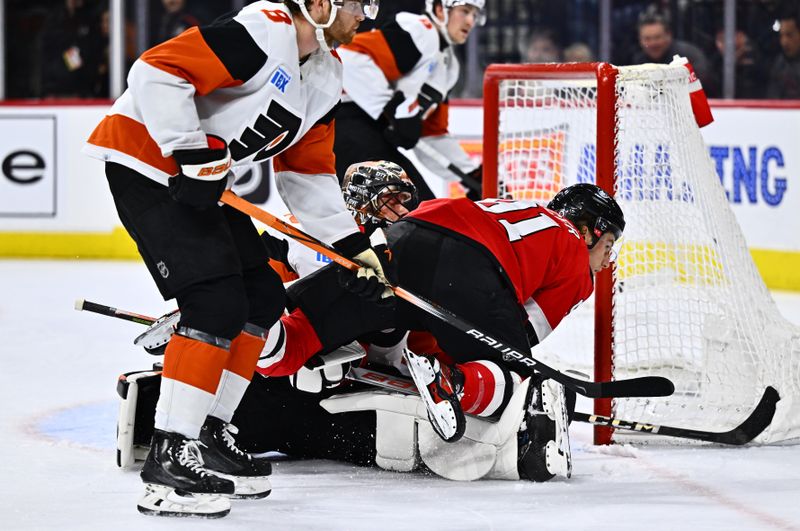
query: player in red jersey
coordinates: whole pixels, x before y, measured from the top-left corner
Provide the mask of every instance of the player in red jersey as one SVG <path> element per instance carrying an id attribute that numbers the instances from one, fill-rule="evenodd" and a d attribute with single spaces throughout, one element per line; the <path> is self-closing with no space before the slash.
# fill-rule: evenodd
<path id="1" fill-rule="evenodd" d="M 391 261 L 389 280 L 440 305 L 516 348 L 533 347 L 546 337 L 569 312 L 593 292 L 593 274 L 609 266 L 612 248 L 624 228 L 624 215 L 614 199 L 592 184 L 578 184 L 561 191 L 546 207 L 535 203 L 492 199 L 475 203 L 466 199 L 440 199 L 429 201 L 386 230 Z M 287 332 L 285 345 L 277 356 L 263 355 L 257 370 L 268 377 L 293 374 L 314 354 L 328 351 L 379 329 L 428 330 L 455 364 L 442 364 L 435 356 L 416 357 L 421 371 L 432 375 L 427 388 L 435 402 L 451 402 L 455 418 L 452 432 L 442 437 L 456 441 L 463 432 L 463 412 L 492 417 L 502 412 L 520 379 L 505 366 L 491 347 L 481 345 L 437 318 L 401 300 L 392 305 L 372 303 L 341 289 L 336 279 L 341 270 L 332 265 L 293 285 L 287 292 L 294 310 L 281 321 Z M 520 466 L 520 476 L 539 480 L 552 478 L 552 469 L 568 473 L 569 455 L 562 466 L 544 467 L 543 449 L 532 470 Z M 563 389 L 557 385 L 546 391 L 539 377 L 528 401 L 532 403 L 550 394 L 553 401 L 565 402 Z M 548 424 L 542 428 L 554 433 L 554 412 L 540 410 L 550 420 L 539 422 L 535 414 L 525 425 Z"/>

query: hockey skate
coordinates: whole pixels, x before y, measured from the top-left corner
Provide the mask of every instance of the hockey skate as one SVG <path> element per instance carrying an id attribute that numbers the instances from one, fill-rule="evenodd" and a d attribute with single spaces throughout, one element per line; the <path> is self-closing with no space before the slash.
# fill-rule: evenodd
<path id="1" fill-rule="evenodd" d="M 410 374 L 420 393 L 421 398 L 427 409 L 428 417 L 435 432 L 446 442 L 456 442 L 463 436 L 466 426 L 466 419 L 461 405 L 459 396 L 463 388 L 463 377 L 458 369 L 440 363 L 434 356 L 426 355 L 417 355 L 404 348 L 404 354 Z"/>
<path id="2" fill-rule="evenodd" d="M 207 469 L 213 474 L 230 480 L 235 483 L 235 490 L 232 497 L 243 499 L 254 499 L 263 498 L 269 495 L 271 491 L 271 485 L 268 478 L 272 471 L 271 463 L 264 459 L 254 458 L 236 446 L 234 436 L 238 431 L 236 427 L 210 415 L 201 430 L 200 440 L 202 444 L 201 451 Z"/>
<path id="3" fill-rule="evenodd" d="M 548 481 L 557 475 L 567 478 L 571 476 L 572 465 L 568 429 L 568 410 L 563 386 L 553 379 L 543 379 L 541 375 L 535 373 L 531 378 L 525 412 L 518 436 L 518 471 L 521 478 L 537 482 Z"/>
<path id="4" fill-rule="evenodd" d="M 196 440 L 189 439 L 178 433 L 167 432 L 155 429 L 151 447 L 141 472 L 141 477 L 145 484 L 146 492 L 139 502 L 137 508 L 143 514 L 163 516 L 218 518 L 229 514 L 231 505 L 226 496 L 233 494 L 235 487 L 232 481 L 211 474 L 203 467 L 203 460 Z"/>

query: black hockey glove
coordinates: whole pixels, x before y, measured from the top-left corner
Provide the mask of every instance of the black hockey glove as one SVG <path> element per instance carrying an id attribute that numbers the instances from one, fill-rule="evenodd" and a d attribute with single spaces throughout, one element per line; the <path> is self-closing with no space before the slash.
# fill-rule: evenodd
<path id="1" fill-rule="evenodd" d="M 360 232 L 352 234 L 334 243 L 333 247 L 346 256 L 364 265 L 358 271 L 354 272 L 340 267 L 339 280 L 341 285 L 349 291 L 369 300 L 392 304 L 394 295 L 386 278 L 390 268 L 391 254 L 386 243 L 385 236 L 381 229 L 377 229 L 369 238 L 364 234 Z"/>
<path id="2" fill-rule="evenodd" d="M 422 113 L 417 113 L 416 115 L 405 118 L 396 118 L 396 109 L 405 99 L 403 93 L 398 91 L 394 95 L 384 108 L 382 114 L 384 118 L 386 125 L 383 131 L 384 138 L 394 146 L 409 149 L 413 148 L 417 144 L 422 132 Z"/>
<path id="3" fill-rule="evenodd" d="M 461 184 L 467 189 L 466 196 L 473 201 L 479 201 L 482 197 L 482 165 L 480 165 L 472 171 L 466 174 L 466 178 L 462 179 Z"/>
<path id="4" fill-rule="evenodd" d="M 219 200 L 227 185 L 228 176 L 231 164 L 231 159 L 226 142 L 220 138 L 212 135 L 208 135 L 208 148 L 188 150 L 176 150 L 172 155 L 180 167 L 180 173 L 168 180 L 169 195 L 177 202 L 197 208 L 203 208 L 215 205 Z"/>

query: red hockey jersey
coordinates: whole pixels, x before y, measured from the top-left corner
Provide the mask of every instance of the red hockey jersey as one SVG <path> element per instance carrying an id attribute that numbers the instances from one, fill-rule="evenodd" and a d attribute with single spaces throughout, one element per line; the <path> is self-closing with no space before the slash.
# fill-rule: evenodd
<path id="1" fill-rule="evenodd" d="M 519 303 L 524 306 L 540 341 L 549 334 L 572 309 L 590 296 L 593 290 L 593 277 L 590 270 L 588 249 L 581 235 L 569 221 L 543 206 L 531 202 L 491 199 L 475 202 L 462 198 L 458 199 L 437 199 L 424 202 L 404 219 L 422 221 L 429 227 L 457 234 L 475 241 L 490 252 L 504 271 L 514 288 Z"/>

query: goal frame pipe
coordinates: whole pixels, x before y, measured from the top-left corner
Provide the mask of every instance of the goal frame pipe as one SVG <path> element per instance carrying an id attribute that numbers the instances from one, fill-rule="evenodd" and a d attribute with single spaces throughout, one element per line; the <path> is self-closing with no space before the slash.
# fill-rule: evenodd
<path id="1" fill-rule="evenodd" d="M 499 88 L 501 81 L 511 79 L 531 80 L 540 79 L 597 79 L 596 184 L 613 196 L 615 183 L 617 142 L 615 133 L 617 124 L 616 99 L 616 81 L 619 69 L 608 63 L 595 62 L 589 63 L 541 64 L 494 64 L 487 67 L 484 77 L 483 136 L 483 197 L 496 195 L 498 188 L 499 134 L 501 105 Z M 594 356 L 594 381 L 607 381 L 612 379 L 613 343 L 612 316 L 613 312 L 613 276 L 611 268 L 595 274 Z M 594 444 L 611 444 L 614 429 L 604 426 L 594 426 Z M 595 399 L 593 410 L 596 415 L 612 417 L 612 399 Z M 485 102 L 496 102 L 490 106 Z"/>

